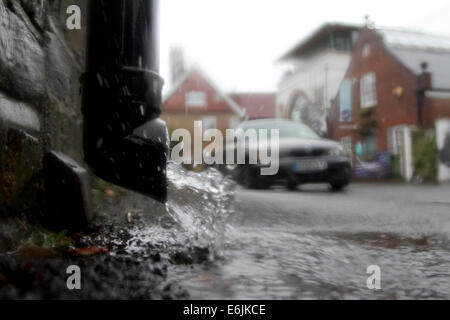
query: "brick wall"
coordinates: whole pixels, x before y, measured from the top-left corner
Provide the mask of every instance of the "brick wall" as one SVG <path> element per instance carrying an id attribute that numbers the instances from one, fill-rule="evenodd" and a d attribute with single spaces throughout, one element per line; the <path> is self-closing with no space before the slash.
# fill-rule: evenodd
<path id="1" fill-rule="evenodd" d="M 430 95 L 425 97 L 424 106 L 424 115 L 423 119 L 424 123 L 423 124 L 426 128 L 430 128 L 434 129 L 436 121 L 441 118 L 450 118 L 450 92 L 441 97 Z"/>
<path id="2" fill-rule="evenodd" d="M 383 151 L 388 149 L 388 128 L 402 124 L 417 124 L 417 77 L 393 56 L 385 47 L 382 41 L 374 30 L 365 28 L 361 32 L 355 47 L 349 67 L 344 78 L 352 81 L 352 111 L 353 121 L 348 123 L 339 122 L 339 93 L 335 100 L 330 115 L 330 134 L 333 139 L 339 140 L 345 136 L 351 136 L 353 144 L 361 140 L 360 129 L 369 124 L 377 124 L 374 132 L 377 137 L 377 151 Z M 363 75 L 370 72 L 374 72 L 376 76 L 377 103 L 369 114 L 362 115 L 360 104 L 360 80 Z M 393 92 L 395 88 L 402 88 L 402 95 L 397 95 Z"/>

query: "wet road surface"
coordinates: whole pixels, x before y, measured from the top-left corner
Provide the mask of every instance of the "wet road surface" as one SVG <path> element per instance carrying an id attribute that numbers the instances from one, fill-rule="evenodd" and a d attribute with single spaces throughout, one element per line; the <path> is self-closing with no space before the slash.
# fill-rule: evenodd
<path id="1" fill-rule="evenodd" d="M 303 186 L 293 193 L 282 189 L 255 191 L 240 189 L 236 190 L 235 211 L 226 234 L 226 243 L 223 249 L 223 260 L 199 270 L 191 267 L 177 271 L 182 284 L 194 299 L 387 299 L 450 298 L 450 186 L 421 186 L 398 184 L 370 184 L 354 183 L 343 193 L 334 193 L 323 185 Z M 371 290 L 367 289 L 367 267 L 377 265 L 381 270 L 381 290 Z"/>

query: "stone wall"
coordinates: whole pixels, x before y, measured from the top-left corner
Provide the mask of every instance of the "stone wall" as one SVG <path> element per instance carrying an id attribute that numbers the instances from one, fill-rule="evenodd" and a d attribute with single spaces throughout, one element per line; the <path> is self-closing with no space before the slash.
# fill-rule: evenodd
<path id="1" fill-rule="evenodd" d="M 72 1 L 66 0 L 0 0 L 0 216 L 5 217 L 28 215 L 34 216 L 42 212 L 43 188 L 42 160 L 45 153 L 51 150 L 60 151 L 80 162 L 82 161 L 82 118 L 80 106 L 81 102 L 79 78 L 83 69 L 84 28 L 80 31 L 68 31 L 65 27 L 66 9 L 69 4 L 77 4 L 84 8 L 85 0 Z"/>

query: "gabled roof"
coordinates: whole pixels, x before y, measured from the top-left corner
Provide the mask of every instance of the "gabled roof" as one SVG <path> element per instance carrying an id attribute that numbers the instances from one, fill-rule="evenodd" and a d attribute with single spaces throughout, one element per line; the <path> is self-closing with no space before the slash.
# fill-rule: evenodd
<path id="1" fill-rule="evenodd" d="M 276 93 L 233 93 L 229 96 L 246 111 L 246 115 L 251 119 L 275 118 L 276 112 Z"/>
<path id="2" fill-rule="evenodd" d="M 173 95 L 181 88 L 184 83 L 192 74 L 196 73 L 200 75 L 216 93 L 220 97 L 225 101 L 229 108 L 241 117 L 245 117 L 245 110 L 241 108 L 238 104 L 227 95 L 223 93 L 215 83 L 197 66 L 190 68 L 190 70 L 186 71 L 184 75 L 178 80 L 164 96 L 162 102 L 163 104 Z"/>
<path id="3" fill-rule="evenodd" d="M 317 44 L 325 39 L 329 39 L 330 33 L 336 33 L 344 31 L 358 31 L 361 29 L 360 25 L 344 23 L 339 23 L 336 22 L 332 23 L 325 23 L 315 30 L 310 35 L 303 39 L 297 44 L 276 61 L 286 61 L 300 57 L 306 54 Z"/>
<path id="4" fill-rule="evenodd" d="M 381 28 L 376 30 L 378 34 L 382 37 L 384 43 L 388 50 L 402 63 L 415 74 L 418 75 L 423 71 L 421 65 L 424 61 L 428 65 L 427 70 L 432 76 L 432 86 L 436 88 L 450 88 L 450 36 L 425 33 L 425 32 L 388 28 Z"/>

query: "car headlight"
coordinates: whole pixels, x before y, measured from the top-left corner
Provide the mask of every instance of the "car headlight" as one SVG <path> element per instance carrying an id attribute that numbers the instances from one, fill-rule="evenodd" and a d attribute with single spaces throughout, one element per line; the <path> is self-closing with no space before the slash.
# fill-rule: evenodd
<path id="1" fill-rule="evenodd" d="M 332 156 L 346 156 L 346 153 L 343 147 L 341 146 L 335 146 L 329 150 L 328 154 Z"/>

